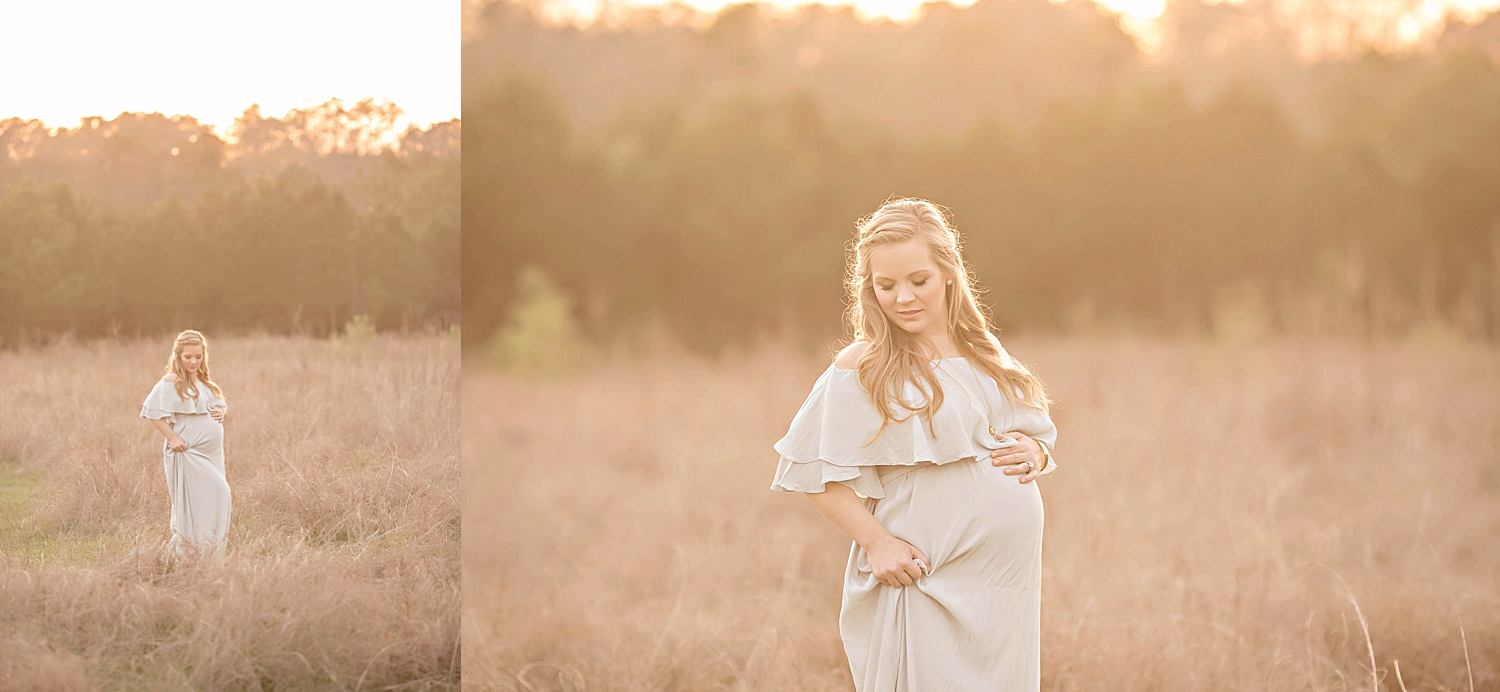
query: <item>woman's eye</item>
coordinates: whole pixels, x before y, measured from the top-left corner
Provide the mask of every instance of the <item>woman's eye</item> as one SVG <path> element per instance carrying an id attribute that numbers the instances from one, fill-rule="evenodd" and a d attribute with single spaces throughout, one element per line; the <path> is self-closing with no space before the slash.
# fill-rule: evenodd
<path id="1" fill-rule="evenodd" d="M 924 285 L 927 281 L 926 279 L 914 282 L 915 286 L 920 286 Z"/>

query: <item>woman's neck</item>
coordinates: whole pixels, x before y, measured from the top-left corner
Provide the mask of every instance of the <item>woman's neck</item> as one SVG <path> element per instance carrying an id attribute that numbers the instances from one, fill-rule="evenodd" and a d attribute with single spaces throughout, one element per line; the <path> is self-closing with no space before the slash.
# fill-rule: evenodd
<path id="1" fill-rule="evenodd" d="M 958 357 L 962 355 L 945 329 L 942 333 L 934 335 L 930 334 L 917 334 L 919 347 L 929 359 L 937 359 Z"/>

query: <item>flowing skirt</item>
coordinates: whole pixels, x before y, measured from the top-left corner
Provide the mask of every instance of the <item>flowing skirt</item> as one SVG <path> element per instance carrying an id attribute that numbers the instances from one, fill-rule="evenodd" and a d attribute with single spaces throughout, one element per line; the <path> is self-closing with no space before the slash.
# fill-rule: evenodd
<path id="1" fill-rule="evenodd" d="M 846 570 L 840 619 L 840 630 L 857 692 L 1036 692 L 1040 686 L 1040 568 L 1043 508 L 1036 482 L 1024 484 L 983 459 L 911 467 L 881 467 L 885 498 L 864 501 L 888 532 L 920 549 L 931 561 L 930 572 L 908 587 L 889 587 L 874 578 L 863 549 L 854 542 Z"/>
<path id="2" fill-rule="evenodd" d="M 172 535 L 167 549 L 174 555 L 180 555 L 191 550 L 219 555 L 225 550 L 230 518 L 230 489 L 226 480 L 223 449 L 223 426 L 208 414 L 178 414 L 174 415 L 173 431 L 189 444 L 184 452 L 173 452 L 169 443 L 164 446 L 164 465 L 171 506 L 170 522 Z"/>

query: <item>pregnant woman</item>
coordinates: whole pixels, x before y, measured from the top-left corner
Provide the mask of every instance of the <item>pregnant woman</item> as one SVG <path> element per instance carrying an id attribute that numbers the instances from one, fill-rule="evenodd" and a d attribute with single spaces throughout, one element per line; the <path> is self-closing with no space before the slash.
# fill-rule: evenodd
<path id="1" fill-rule="evenodd" d="M 818 510 L 853 539 L 844 579 L 840 631 L 857 692 L 1036 691 L 1040 686 L 1040 567 L 1043 509 L 1035 478 L 1054 469 L 1050 453 L 1056 435 L 1041 382 L 1001 347 L 980 307 L 954 231 L 939 209 L 928 201 L 901 199 L 888 202 L 861 223 L 847 280 L 854 340 L 822 374 L 775 449 L 781 454 L 772 489 L 807 493 Z"/>
<path id="2" fill-rule="evenodd" d="M 166 437 L 163 449 L 165 470 L 171 506 L 169 552 L 175 557 L 191 552 L 220 556 L 225 547 L 230 517 L 230 490 L 225 477 L 222 422 L 228 409 L 222 390 L 209 376 L 207 340 L 198 331 L 186 330 L 177 335 L 164 375 L 145 400 L 141 414 Z"/>

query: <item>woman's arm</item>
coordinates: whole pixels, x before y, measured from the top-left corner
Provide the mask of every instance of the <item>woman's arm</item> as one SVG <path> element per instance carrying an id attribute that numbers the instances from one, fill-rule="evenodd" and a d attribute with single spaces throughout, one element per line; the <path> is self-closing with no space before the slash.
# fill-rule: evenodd
<path id="1" fill-rule="evenodd" d="M 829 482 L 822 493 L 807 493 L 807 497 L 821 513 L 852 538 L 865 550 L 868 561 L 876 579 L 890 586 L 911 585 L 924 572 L 913 559 L 919 559 L 930 569 L 931 562 L 924 554 L 912 545 L 893 536 L 879 522 L 850 488 L 839 482 Z"/>
<path id="2" fill-rule="evenodd" d="M 173 452 L 181 452 L 186 450 L 188 446 L 185 440 L 176 435 L 172 430 L 167 420 L 163 419 L 149 419 L 152 425 L 161 432 L 170 444 Z"/>

